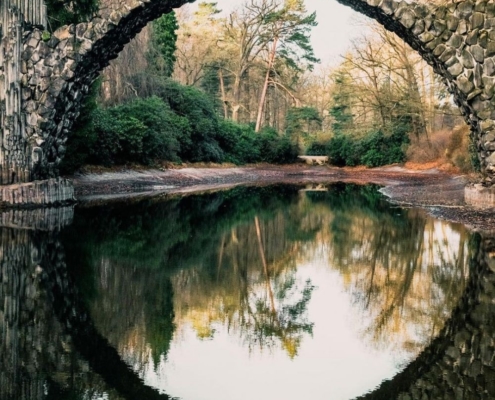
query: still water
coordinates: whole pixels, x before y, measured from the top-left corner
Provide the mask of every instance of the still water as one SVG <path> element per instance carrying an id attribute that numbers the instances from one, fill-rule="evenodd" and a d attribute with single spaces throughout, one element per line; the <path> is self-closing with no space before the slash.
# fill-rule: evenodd
<path id="1" fill-rule="evenodd" d="M 1 228 L 0 322 L 1 342 L 0 397 L 7 399 L 151 399 L 179 398 L 184 400 L 301 399 L 471 399 L 495 398 L 494 342 L 495 308 L 491 299 L 495 281 L 491 268 L 492 239 L 470 234 L 464 227 L 430 218 L 420 210 L 396 208 L 387 203 L 374 186 L 333 185 L 312 190 L 294 186 L 237 189 L 217 193 L 75 209 L 74 221 L 58 233 L 29 229 Z"/>

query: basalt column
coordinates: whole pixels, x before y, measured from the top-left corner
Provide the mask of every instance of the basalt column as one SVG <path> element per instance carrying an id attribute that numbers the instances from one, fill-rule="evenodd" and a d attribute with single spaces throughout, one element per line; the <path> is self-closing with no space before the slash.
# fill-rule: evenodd
<path id="1" fill-rule="evenodd" d="M 22 78 L 27 71 L 28 64 L 32 64 L 35 60 L 26 60 L 22 53 L 24 45 L 23 39 L 26 26 L 46 26 L 46 8 L 42 0 L 35 0 L 28 2 L 20 0 L 1 0 L 0 5 L 0 38 L 1 42 L 0 61 L 0 110 L 0 123 L 2 134 L 0 145 L 0 185 L 6 185 L 32 181 L 32 172 L 39 157 L 37 143 L 41 138 L 30 137 L 26 122 L 29 114 L 27 114 L 22 100 L 29 96 L 30 89 L 27 84 Z"/>
<path id="2" fill-rule="evenodd" d="M 0 186 L 0 203 L 15 205 L 20 204 L 44 205 L 73 200 L 71 184 L 67 180 L 53 179 L 47 181 L 32 183 L 37 178 L 36 173 L 43 156 L 41 145 L 44 141 L 43 137 L 35 133 L 32 126 L 37 124 L 40 113 L 32 113 L 44 99 L 33 99 L 34 89 L 37 83 L 28 78 L 28 70 L 33 68 L 35 64 L 41 61 L 41 55 L 29 54 L 24 51 L 26 46 L 38 46 L 41 36 L 32 36 L 26 40 L 27 34 L 38 27 L 38 33 L 46 24 L 46 8 L 43 0 L 0 0 Z"/>

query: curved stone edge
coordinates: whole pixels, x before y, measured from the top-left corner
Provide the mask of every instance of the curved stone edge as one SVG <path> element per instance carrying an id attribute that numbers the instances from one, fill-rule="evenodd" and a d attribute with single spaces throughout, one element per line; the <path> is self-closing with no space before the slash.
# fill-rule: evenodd
<path id="1" fill-rule="evenodd" d="M 487 324 L 492 330 L 495 312 L 493 297 L 495 277 L 495 241 L 491 235 L 479 235 L 479 240 L 472 241 L 473 252 L 469 262 L 469 278 L 464 293 L 459 302 L 437 337 L 419 354 L 417 358 L 394 377 L 383 382 L 371 392 L 354 399 L 357 400 L 382 400 L 386 399 L 403 400 L 438 399 L 494 399 L 495 387 L 493 378 L 495 374 L 495 364 L 493 338 L 483 332 Z"/>
<path id="2" fill-rule="evenodd" d="M 74 192 L 74 188 L 71 180 L 62 178 L 55 178 L 46 180 L 4 186 L 0 186 L 0 205 L 6 207 L 15 207 L 24 206 L 41 207 L 59 205 L 70 204 L 75 202 Z"/>
<path id="3" fill-rule="evenodd" d="M 454 95 L 454 100 L 465 120 L 471 128 L 471 137 L 477 149 L 483 180 L 485 186 L 495 185 L 495 2 L 483 0 L 457 0 L 441 5 L 427 4 L 401 0 L 336 0 L 377 21 L 390 31 L 395 33 L 421 55 L 443 79 L 450 93 Z"/>
<path id="4" fill-rule="evenodd" d="M 38 27 L 25 34 L 23 54 L 26 61 L 23 110 L 27 117 L 27 135 L 32 155 L 32 177 L 36 179 L 44 179 L 58 176 L 58 167 L 66 151 L 66 141 L 73 123 L 78 117 L 83 99 L 99 74 L 148 23 L 193 0 L 129 0 L 99 10 L 98 14 L 88 22 L 60 27 L 46 43 L 42 38 L 42 32 Z"/>

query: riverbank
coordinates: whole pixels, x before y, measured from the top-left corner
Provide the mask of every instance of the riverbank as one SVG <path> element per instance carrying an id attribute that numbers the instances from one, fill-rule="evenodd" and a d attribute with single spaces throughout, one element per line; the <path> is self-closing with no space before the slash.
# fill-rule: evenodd
<path id="1" fill-rule="evenodd" d="M 124 199 L 191 193 L 226 189 L 241 185 L 267 185 L 277 183 L 300 184 L 305 185 L 328 184 L 339 182 L 362 184 L 375 184 L 383 186 L 382 192 L 394 203 L 408 207 L 422 207 L 436 217 L 464 224 L 473 230 L 488 231 L 495 231 L 495 208 L 477 208 L 466 204 L 464 200 L 464 188 L 469 182 L 469 177 L 441 171 L 434 169 L 421 171 L 392 166 L 372 169 L 360 168 L 310 167 L 306 165 L 297 165 L 281 166 L 267 165 L 263 166 L 233 167 L 191 167 L 171 169 L 130 170 L 95 172 L 74 176 L 75 196 L 84 205 Z"/>

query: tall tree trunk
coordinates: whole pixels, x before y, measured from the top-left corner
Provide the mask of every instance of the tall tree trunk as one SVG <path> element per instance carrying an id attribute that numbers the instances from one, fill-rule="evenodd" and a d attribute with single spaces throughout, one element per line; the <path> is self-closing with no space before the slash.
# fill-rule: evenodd
<path id="1" fill-rule="evenodd" d="M 435 108 L 435 76 L 434 71 L 432 67 L 428 67 L 428 69 L 430 73 L 429 99 L 430 115 L 430 133 L 433 133 L 435 129 L 435 119 L 436 115 Z"/>
<path id="2" fill-rule="evenodd" d="M 235 78 L 233 88 L 233 94 L 232 115 L 232 120 L 235 122 L 239 122 L 240 97 L 240 91 L 241 79 L 240 75 L 236 75 Z"/>
<path id="3" fill-rule="evenodd" d="M 218 71 L 220 83 L 221 92 L 221 96 L 224 113 L 224 118 L 227 119 L 228 117 L 228 110 L 226 98 L 225 87 L 224 79 L 222 70 L 221 67 Z"/>
<path id="4" fill-rule="evenodd" d="M 256 126 L 255 131 L 259 132 L 261 128 L 263 112 L 264 108 L 269 81 L 271 71 L 275 59 L 278 42 L 278 38 L 276 37 L 273 43 L 272 49 L 269 56 L 267 71 L 265 78 L 264 85 L 262 91 L 259 105 L 258 110 Z"/>
<path id="5" fill-rule="evenodd" d="M 412 119 L 413 125 L 415 132 L 414 132 L 417 138 L 421 134 L 425 134 L 427 137 L 426 123 L 423 109 L 424 111 L 422 100 L 419 88 L 415 74 L 412 66 L 407 58 L 406 59 L 407 61 L 405 65 L 408 83 L 407 81 L 410 97 L 410 101 L 412 101 Z"/>
<path id="6" fill-rule="evenodd" d="M 257 236 L 260 255 L 262 262 L 266 280 L 266 285 L 269 296 L 271 312 L 276 316 L 276 309 L 273 290 L 271 284 L 268 268 L 267 261 L 266 263 L 265 253 L 262 241 L 261 235 L 261 231 L 258 216 L 255 216 L 255 224 Z"/>

